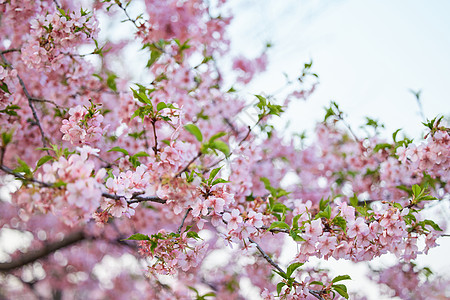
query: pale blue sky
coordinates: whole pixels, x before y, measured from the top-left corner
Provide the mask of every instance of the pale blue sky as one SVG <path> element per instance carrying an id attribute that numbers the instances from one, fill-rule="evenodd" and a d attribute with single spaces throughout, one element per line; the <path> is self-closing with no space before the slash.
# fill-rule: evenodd
<path id="1" fill-rule="evenodd" d="M 269 54 L 271 64 L 268 73 L 259 77 L 251 88 L 250 92 L 273 91 L 283 84 L 282 71 L 295 76 L 305 62 L 314 59 L 313 69 L 320 77 L 320 84 L 315 94 L 305 103 L 301 102 L 294 105 L 288 114 L 289 119 L 298 119 L 295 123 L 298 128 L 312 128 L 315 121 L 323 117 L 322 107 L 328 104 L 331 99 L 336 100 L 349 116 L 350 123 L 356 128 L 367 115 L 386 123 L 388 133 L 402 127 L 412 136 L 419 137 L 422 130 L 421 120 L 414 97 L 408 90 L 422 89 L 422 99 L 426 118 L 432 118 L 438 114 L 450 115 L 450 98 L 448 94 L 450 83 L 450 1 L 395 1 L 381 0 L 375 1 L 341 0 L 337 1 L 261 0 L 235 1 L 232 6 L 236 16 L 230 31 L 235 51 L 255 55 L 260 51 L 265 41 L 270 40 L 274 45 Z"/>

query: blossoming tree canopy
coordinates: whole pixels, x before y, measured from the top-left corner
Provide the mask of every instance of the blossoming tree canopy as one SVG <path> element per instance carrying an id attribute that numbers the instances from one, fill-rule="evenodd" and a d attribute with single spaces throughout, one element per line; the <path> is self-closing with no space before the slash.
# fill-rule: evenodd
<path id="1" fill-rule="evenodd" d="M 9 299 L 244 299 L 242 280 L 247 279 L 264 299 L 336 299 L 350 297 L 344 280 L 352 279 L 343 271 L 337 274 L 303 265 L 312 258 L 366 262 L 387 253 L 394 253 L 401 265 L 385 270 L 375 281 L 382 283 L 393 274 L 403 274 L 402 289 L 394 288 L 398 297 L 409 298 L 415 286 L 407 283 L 414 277 L 420 285 L 424 299 L 447 296 L 443 279 L 424 282 L 419 276 L 424 272 L 412 263 L 417 256 L 435 246 L 444 226 L 424 216 L 427 206 L 448 200 L 450 189 L 450 136 L 444 120 L 438 117 L 425 123 L 428 132 L 422 141 L 413 141 L 395 132 L 390 140 L 381 138 L 378 131 L 368 136 L 358 136 L 348 126 L 338 105 L 333 103 L 327 108 L 324 120 L 317 125 L 312 143 L 299 146 L 295 136 L 285 136 L 271 124 L 289 108 L 289 102 L 305 98 L 314 90 L 318 77 L 307 62 L 294 83 L 286 87 L 285 100 L 263 94 L 249 97 L 239 93 L 257 74 L 264 71 L 268 60 L 267 49 L 257 58 L 230 57 L 226 29 L 232 18 L 222 9 L 225 1 L 177 0 L 160 1 L 147 0 L 140 3 L 145 10 L 134 16 L 129 9 L 137 1 L 92 1 L 82 8 L 76 0 L 34 1 L 0 0 L 0 166 L 4 188 L 18 187 L 11 192 L 11 201 L 0 201 L 1 229 L 27 233 L 31 240 L 29 247 L 13 253 L 0 264 L 0 295 Z M 99 38 L 99 16 L 119 23 L 124 20 L 134 28 L 130 35 L 115 43 Z M 146 80 L 137 84 L 127 61 L 133 54 L 126 46 L 137 43 L 149 59 L 141 64 Z M 131 257 L 138 268 L 115 268 L 107 279 L 101 278 L 98 271 L 108 258 Z M 235 85 L 226 86 L 219 62 L 231 58 Z M 277 262 L 286 243 L 296 243 L 297 249 L 287 266 Z M 220 253 L 226 253 L 228 259 L 225 265 L 209 263 Z M 377 123 L 369 119 L 365 126 L 377 128 Z M 242 115 L 250 115 L 251 122 L 243 122 Z M 117 67 L 117 61 L 123 61 L 125 67 Z"/>

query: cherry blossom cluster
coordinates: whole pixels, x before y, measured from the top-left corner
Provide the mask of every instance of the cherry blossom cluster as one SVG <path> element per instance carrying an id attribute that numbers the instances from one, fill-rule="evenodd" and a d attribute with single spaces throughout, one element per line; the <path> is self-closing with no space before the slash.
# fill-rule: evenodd
<path id="1" fill-rule="evenodd" d="M 107 128 L 108 126 L 101 127 L 104 117 L 93 104 L 89 108 L 79 105 L 69 110 L 70 119 L 63 119 L 60 131 L 64 134 L 62 139 L 70 142 L 75 145 L 90 144 L 99 140 Z"/>
<path id="2" fill-rule="evenodd" d="M 168 233 L 164 230 L 162 230 L 151 236 L 148 241 L 143 241 L 139 242 L 139 253 L 144 256 L 156 261 L 149 267 L 148 272 L 151 274 L 174 274 L 180 269 L 185 272 L 192 268 L 197 267 L 202 259 L 205 255 L 207 250 L 207 244 L 195 242 L 200 237 L 189 235 L 190 231 L 179 234 Z"/>
<path id="3" fill-rule="evenodd" d="M 46 15 L 42 15 L 37 18 L 30 21 L 31 30 L 29 39 L 22 49 L 21 56 L 24 62 L 30 69 L 34 68 L 38 69 L 44 66 L 49 66 L 53 69 L 58 68 L 60 60 L 66 55 L 72 54 L 76 46 L 89 40 L 96 38 L 98 31 L 96 20 L 86 12 L 82 10 L 70 12 L 66 12 L 62 10 L 58 10 Z"/>
<path id="4" fill-rule="evenodd" d="M 53 213 L 66 223 L 73 225 L 83 221 L 89 220 L 99 205 L 102 192 L 102 184 L 103 178 L 106 174 L 105 169 L 95 170 L 95 165 L 90 156 L 98 155 L 99 150 L 91 148 L 88 145 L 81 148 L 77 148 L 79 154 L 72 154 L 67 157 L 61 155 L 58 160 L 51 163 L 47 163 L 42 166 L 42 173 L 39 173 L 37 179 L 53 185 L 46 188 L 40 188 L 37 186 L 25 187 L 19 190 L 19 195 L 17 199 L 17 204 L 24 208 L 28 214 L 33 213 L 36 209 L 45 213 L 49 212 Z"/>
<path id="5" fill-rule="evenodd" d="M 450 148 L 449 135 L 447 131 L 443 130 L 437 130 L 433 135 L 429 135 L 426 143 L 417 145 L 413 143 L 408 144 L 406 147 L 402 146 L 397 148 L 396 153 L 400 162 L 408 168 L 410 172 L 415 173 L 419 176 L 424 172 L 434 178 L 439 178 L 443 183 L 450 182 L 448 164 L 449 166 Z M 449 186 L 444 184 L 443 187 L 448 190 Z"/>

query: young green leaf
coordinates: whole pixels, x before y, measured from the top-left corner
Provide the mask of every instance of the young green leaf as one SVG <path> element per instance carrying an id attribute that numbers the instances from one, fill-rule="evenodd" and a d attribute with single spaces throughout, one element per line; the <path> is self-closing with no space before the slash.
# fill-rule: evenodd
<path id="1" fill-rule="evenodd" d="M 120 152 L 126 155 L 129 155 L 128 151 L 122 148 L 116 146 L 106 152 L 112 152 L 112 151 L 116 152 Z"/>
<path id="2" fill-rule="evenodd" d="M 48 155 L 41 157 L 38 161 L 36 165 L 36 167 L 34 171 L 35 171 L 41 166 L 47 162 L 53 159 L 53 157 L 49 155 Z"/>
<path id="3" fill-rule="evenodd" d="M 166 108 L 169 107 L 165 104 L 167 103 L 161 102 L 157 104 L 157 111 L 161 111 L 161 110 Z"/>
<path id="4" fill-rule="evenodd" d="M 302 263 L 297 262 L 295 263 L 294 263 L 290 265 L 288 266 L 290 267 L 288 267 L 286 272 L 287 276 L 291 277 L 292 273 L 298 268 L 304 264 Z"/>
<path id="5" fill-rule="evenodd" d="M 228 145 L 224 142 L 220 140 L 215 140 L 210 144 L 210 148 L 219 150 L 225 154 L 225 156 L 228 156 L 230 152 Z"/>
<path id="6" fill-rule="evenodd" d="M 150 240 L 150 237 L 148 235 L 140 234 L 142 233 L 137 233 L 132 235 L 128 238 L 124 240 Z"/>
<path id="7" fill-rule="evenodd" d="M 218 167 L 220 168 L 216 168 L 211 171 L 208 181 L 211 182 L 216 176 L 222 167 Z"/>
<path id="8" fill-rule="evenodd" d="M 268 228 L 269 232 L 271 229 L 278 228 L 290 230 L 290 226 L 287 223 L 279 221 L 276 221 L 271 224 L 272 225 Z"/>
<path id="9" fill-rule="evenodd" d="M 284 282 L 279 282 L 277 285 L 277 293 L 278 297 L 280 295 L 281 291 L 285 284 Z"/>
<path id="10" fill-rule="evenodd" d="M 338 275 L 340 276 L 336 276 L 332 281 L 332 283 L 335 283 L 339 281 L 346 280 L 351 280 L 351 277 L 348 275 Z"/>
<path id="11" fill-rule="evenodd" d="M 203 141 L 203 137 L 201 132 L 199 128 L 195 125 L 193 124 L 188 124 L 183 127 L 190 133 L 200 142 L 202 142 Z"/>
<path id="12" fill-rule="evenodd" d="M 332 285 L 332 288 L 337 292 L 343 297 L 347 299 L 349 298 L 349 296 L 347 292 L 347 287 L 345 285 L 339 284 L 335 284 L 337 285 Z"/>
<path id="13" fill-rule="evenodd" d="M 211 184 L 211 186 L 213 186 L 217 184 L 223 183 L 227 183 L 231 181 L 224 180 L 226 179 L 218 178 L 214 180 Z"/>

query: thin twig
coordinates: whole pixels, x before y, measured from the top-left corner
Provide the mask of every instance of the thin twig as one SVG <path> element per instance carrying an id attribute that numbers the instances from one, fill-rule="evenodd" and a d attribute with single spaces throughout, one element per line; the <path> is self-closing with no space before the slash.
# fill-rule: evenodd
<path id="1" fill-rule="evenodd" d="M 31 110 L 34 118 L 35 120 L 35 124 L 38 126 L 41 136 L 42 143 L 44 147 L 47 147 L 46 138 L 35 109 L 32 103 L 34 98 L 29 93 L 22 79 L 18 74 L 17 77 L 24 93 L 28 100 L 28 103 Z M 3 61 L 9 68 L 13 69 L 12 65 L 11 65 L 5 57 L 3 53 L 0 53 L 0 57 L 1 56 Z M 49 155 L 50 155 L 49 151 L 47 150 L 46 150 Z"/>
<path id="2" fill-rule="evenodd" d="M 287 276 L 286 272 L 277 264 L 270 258 L 260 246 L 259 244 L 252 239 L 251 238 L 247 238 L 250 242 L 255 244 L 257 249 L 266 261 L 271 265 L 278 271 L 282 274 L 286 276 Z M 309 289 L 310 294 L 319 299 L 324 300 L 320 295 L 321 295 L 321 292 L 320 291 L 312 290 Z M 300 284 L 298 281 L 294 280 L 294 283 Z"/>
<path id="3" fill-rule="evenodd" d="M 53 0 L 53 1 L 58 9 L 60 9 L 61 8 L 57 1 L 55 0 Z"/>
<path id="4" fill-rule="evenodd" d="M 148 197 L 137 194 L 133 194 L 133 196 L 126 202 L 129 204 L 144 202 L 152 202 L 164 204 L 168 201 L 155 196 L 150 196 Z M 102 197 L 118 200 L 125 197 L 122 196 L 105 193 L 102 193 Z"/>
<path id="5" fill-rule="evenodd" d="M 133 23 L 136 28 L 139 29 L 139 25 L 138 27 L 136 20 L 132 19 L 129 15 L 126 9 L 126 7 L 122 7 L 124 6 L 118 1 L 116 1 L 116 4 L 123 10 L 129 21 Z"/>
<path id="6" fill-rule="evenodd" d="M 268 256 L 265 252 L 259 245 L 259 244 L 254 241 L 253 239 L 249 238 L 249 240 L 250 242 L 255 244 L 258 250 L 265 260 L 281 273 L 285 275 L 286 275 L 285 271 Z"/>
<path id="7" fill-rule="evenodd" d="M 193 208 L 188 208 L 188 209 L 185 214 L 180 225 L 177 230 L 177 233 L 180 234 L 182 229 L 184 225 L 184 223 L 189 213 L 192 209 Z"/>
<path id="8" fill-rule="evenodd" d="M 158 148 L 158 143 L 156 129 L 155 123 L 157 122 L 154 120 L 153 120 L 151 122 L 153 130 L 154 138 L 154 140 L 155 144 L 153 148 L 152 148 L 155 154 L 155 158 L 157 156 Z"/>
<path id="9" fill-rule="evenodd" d="M 202 153 L 200 150 L 197 155 L 192 159 L 188 163 L 184 168 L 175 175 L 175 178 L 181 176 L 181 174 L 188 170 L 191 164 L 198 158 L 202 155 Z"/>
<path id="10" fill-rule="evenodd" d="M 36 102 L 49 103 L 53 105 L 58 108 L 61 107 L 53 101 L 49 100 L 36 98 L 32 97 L 31 100 L 31 101 Z"/>
<path id="11" fill-rule="evenodd" d="M 20 180 L 25 181 L 36 183 L 44 187 L 53 188 L 57 188 L 53 183 L 49 183 L 38 180 L 34 178 L 27 178 L 21 174 L 13 171 L 13 170 L 3 165 L 0 165 L 0 170 L 4 171 L 4 172 L 14 176 L 15 177 Z"/>

